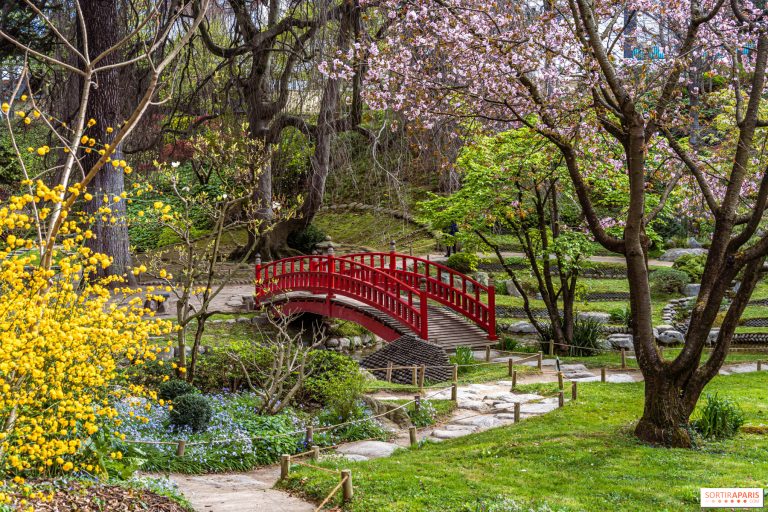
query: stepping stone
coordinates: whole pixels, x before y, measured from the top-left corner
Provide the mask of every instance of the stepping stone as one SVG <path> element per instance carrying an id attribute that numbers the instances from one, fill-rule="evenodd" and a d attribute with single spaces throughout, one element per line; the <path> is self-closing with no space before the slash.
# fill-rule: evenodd
<path id="1" fill-rule="evenodd" d="M 606 381 L 610 383 L 632 383 L 636 381 L 633 376 L 629 374 L 610 374 L 606 376 Z"/>
<path id="2" fill-rule="evenodd" d="M 552 403 L 538 402 L 540 403 L 533 403 L 523 404 L 521 407 L 521 413 L 530 414 L 544 414 L 552 411 L 558 408 L 558 402 Z"/>
<path id="3" fill-rule="evenodd" d="M 730 366 L 726 368 L 722 368 L 719 372 L 720 375 L 740 374 L 745 373 L 756 372 L 756 363 L 745 363 L 742 364 Z"/>
<path id="4" fill-rule="evenodd" d="M 345 456 L 349 455 L 366 457 L 366 459 L 372 459 L 386 457 L 390 456 L 396 449 L 400 448 L 397 444 L 378 441 L 360 441 L 340 446 L 336 451 Z"/>
<path id="5" fill-rule="evenodd" d="M 494 416 L 490 415 L 486 415 L 482 416 L 477 416 L 469 418 L 456 420 L 454 423 L 460 425 L 468 425 L 480 428 L 486 429 L 495 427 L 499 426 L 503 423 Z"/>
<path id="6" fill-rule="evenodd" d="M 461 421 L 457 421 L 455 422 L 459 424 L 449 424 L 444 426 L 443 429 L 445 430 L 454 431 L 452 430 L 461 431 L 465 431 L 471 429 L 473 431 L 477 429 L 471 428 L 469 425 L 461 424 Z"/>
<path id="7" fill-rule="evenodd" d="M 476 411 L 482 411 L 488 409 L 490 405 L 480 400 L 469 400 L 467 401 L 459 401 L 459 409 L 466 409 Z"/>
<path id="8" fill-rule="evenodd" d="M 579 372 L 572 372 L 564 373 L 564 377 L 571 380 L 576 379 L 588 378 L 592 377 L 596 377 L 594 374 L 588 371 L 581 371 Z"/>
<path id="9" fill-rule="evenodd" d="M 569 380 L 573 381 L 582 382 L 597 382 L 601 380 L 601 378 L 590 374 L 590 376 L 586 377 L 569 377 Z"/>
<path id="10" fill-rule="evenodd" d="M 542 366 L 556 366 L 556 360 L 554 359 L 543 359 L 542 362 Z M 521 364 L 521 365 L 528 366 L 537 366 L 537 361 L 533 360 L 535 361 L 529 361 L 522 363 Z"/>
<path id="11" fill-rule="evenodd" d="M 563 373 L 572 372 L 583 372 L 588 371 L 587 367 L 583 364 L 561 364 L 561 370 Z"/>
<path id="12" fill-rule="evenodd" d="M 438 439 L 442 439 L 446 440 L 449 439 L 453 439 L 465 436 L 470 434 L 474 432 L 474 430 L 436 430 L 432 432 L 431 436 Z"/>

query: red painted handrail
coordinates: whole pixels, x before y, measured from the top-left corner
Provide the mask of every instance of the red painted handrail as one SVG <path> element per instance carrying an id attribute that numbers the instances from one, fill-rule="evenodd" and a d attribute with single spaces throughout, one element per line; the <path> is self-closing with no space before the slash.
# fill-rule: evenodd
<path id="1" fill-rule="evenodd" d="M 330 300 L 336 294 L 346 296 L 385 312 L 414 331 L 423 339 L 428 339 L 427 291 L 418 289 L 389 272 L 349 259 L 336 257 L 332 255 L 317 255 L 293 257 L 256 265 L 256 290 L 255 301 L 258 305 L 260 300 L 278 294 L 293 291 L 305 291 L 315 294 L 325 294 L 330 312 Z"/>
<path id="2" fill-rule="evenodd" d="M 487 332 L 489 340 L 496 340 L 495 297 L 495 287 L 483 285 L 477 281 L 453 269 L 426 259 L 392 252 L 344 254 L 340 258 L 358 262 L 367 266 L 380 269 L 417 289 L 426 288 L 427 297 L 448 307 L 469 319 Z M 487 296 L 487 303 L 483 302 L 481 296 L 484 292 Z"/>

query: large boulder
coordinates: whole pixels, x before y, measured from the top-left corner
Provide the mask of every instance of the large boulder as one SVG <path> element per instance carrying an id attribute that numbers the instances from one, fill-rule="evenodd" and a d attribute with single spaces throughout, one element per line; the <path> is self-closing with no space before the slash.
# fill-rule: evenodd
<path id="1" fill-rule="evenodd" d="M 682 293 L 687 297 L 694 297 L 698 296 L 702 284 L 687 284 L 683 286 Z"/>
<path id="2" fill-rule="evenodd" d="M 514 334 L 533 334 L 537 333 L 537 332 L 533 324 L 529 322 L 522 321 L 509 325 L 507 331 Z"/>
<path id="3" fill-rule="evenodd" d="M 634 348 L 633 341 L 633 335 L 629 334 L 610 334 L 607 339 L 611 346 L 615 349 L 622 349 L 631 350 Z"/>
<path id="4" fill-rule="evenodd" d="M 609 323 L 611 316 L 609 313 L 599 312 L 581 312 L 576 316 L 580 320 L 592 320 L 596 321 L 600 323 Z"/>
<path id="5" fill-rule="evenodd" d="M 712 345 L 717 341 L 717 338 L 719 335 L 720 328 L 716 328 L 711 330 L 708 336 L 707 343 L 707 344 Z"/>
<path id="6" fill-rule="evenodd" d="M 674 249 L 670 249 L 664 252 L 658 259 L 662 261 L 666 261 L 673 262 L 682 256 L 686 254 L 699 255 L 706 255 L 708 250 L 701 248 L 676 248 Z"/>
<path id="7" fill-rule="evenodd" d="M 702 246 L 695 237 L 689 237 L 688 240 L 688 247 L 691 248 L 702 248 Z"/>
<path id="8" fill-rule="evenodd" d="M 474 273 L 473 278 L 482 285 L 484 286 L 488 286 L 489 282 L 489 276 L 487 272 L 486 272 L 479 271 Z"/>
<path id="9" fill-rule="evenodd" d="M 658 343 L 662 345 L 669 346 L 676 345 L 684 343 L 684 335 L 680 332 L 676 330 L 672 329 L 673 330 L 666 330 L 663 332 L 661 332 L 657 338 Z"/>
<path id="10" fill-rule="evenodd" d="M 509 280 L 504 281 L 506 288 L 507 294 L 511 296 L 517 297 L 521 297 L 521 295 L 517 288 L 514 284 L 513 280 L 509 279 Z"/>
<path id="11" fill-rule="evenodd" d="M 669 324 L 662 324 L 655 327 L 655 329 L 659 332 L 657 333 L 662 333 L 666 331 L 673 330 L 674 330 L 674 326 L 673 326 Z"/>

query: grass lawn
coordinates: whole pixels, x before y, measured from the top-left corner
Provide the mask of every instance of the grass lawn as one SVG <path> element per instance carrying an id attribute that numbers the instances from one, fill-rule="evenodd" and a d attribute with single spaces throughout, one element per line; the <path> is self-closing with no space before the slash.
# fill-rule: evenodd
<path id="1" fill-rule="evenodd" d="M 588 383 L 580 387 L 580 400 L 562 409 L 512 425 L 457 439 L 400 451 L 388 458 L 365 462 L 327 461 L 321 464 L 333 468 L 347 467 L 352 470 L 355 494 L 348 510 L 413 512 L 420 511 L 478 511 L 548 510 L 569 511 L 656 511 L 699 510 L 699 487 L 768 487 L 768 436 L 742 433 L 732 440 L 705 443 L 697 450 L 654 448 L 638 443 L 632 435 L 632 428 L 642 409 L 643 384 L 612 384 Z M 768 424 L 768 372 L 716 378 L 706 389 L 735 399 L 743 408 L 748 425 Z M 286 485 L 320 501 L 335 486 L 339 477 L 304 468 L 297 468 Z"/>

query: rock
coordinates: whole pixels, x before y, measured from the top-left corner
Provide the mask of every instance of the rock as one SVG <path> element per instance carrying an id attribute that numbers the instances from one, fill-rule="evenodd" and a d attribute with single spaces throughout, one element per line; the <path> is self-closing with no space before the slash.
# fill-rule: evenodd
<path id="1" fill-rule="evenodd" d="M 505 281 L 504 281 L 506 288 L 507 294 L 511 296 L 517 297 L 521 297 L 522 296 L 514 284 L 514 282 L 510 279 Z"/>
<path id="2" fill-rule="evenodd" d="M 611 315 L 609 313 L 599 312 L 581 312 L 576 316 L 580 320 L 592 320 L 596 321 L 600 323 L 609 323 Z"/>
<path id="3" fill-rule="evenodd" d="M 378 441 L 360 441 L 347 444 L 343 444 L 338 447 L 337 452 L 345 456 L 353 455 L 354 456 L 362 456 L 371 459 L 386 457 L 390 456 L 396 450 L 400 448 L 397 444 Z"/>
<path id="4" fill-rule="evenodd" d="M 719 335 L 720 328 L 716 328 L 711 330 L 708 336 L 707 343 L 707 344 L 712 345 L 717 341 L 717 338 Z"/>
<path id="5" fill-rule="evenodd" d="M 458 425 L 462 425 L 466 428 L 473 428 L 471 427 L 486 429 L 499 426 L 503 423 L 491 415 L 483 415 L 479 416 L 474 416 L 462 419 L 457 419 L 454 423 Z"/>
<path id="6" fill-rule="evenodd" d="M 431 435 L 433 437 L 444 440 L 449 439 L 453 439 L 465 436 L 473 433 L 473 430 L 469 429 L 465 430 L 434 430 Z"/>
<path id="7" fill-rule="evenodd" d="M 613 348 L 618 349 L 625 349 L 629 350 L 633 349 L 633 335 L 629 334 L 610 334 L 607 339 Z"/>
<path id="8" fill-rule="evenodd" d="M 691 248 L 702 248 L 702 245 L 693 237 L 689 237 L 688 240 L 688 247 Z"/>
<path id="9" fill-rule="evenodd" d="M 533 334 L 537 332 L 535 328 L 532 323 L 523 321 L 512 324 L 507 328 L 508 332 L 516 334 Z"/>
<path id="10" fill-rule="evenodd" d="M 636 381 L 630 374 L 623 374 L 619 373 L 617 374 L 610 374 L 606 376 L 606 382 L 613 383 L 631 383 Z"/>
<path id="11" fill-rule="evenodd" d="M 235 325 L 237 322 L 237 320 L 235 319 L 228 319 L 223 322 L 227 325 Z"/>
<path id="12" fill-rule="evenodd" d="M 687 284 L 683 286 L 682 293 L 687 297 L 694 297 L 698 296 L 702 284 Z"/>
<path id="13" fill-rule="evenodd" d="M 674 262 L 680 257 L 686 254 L 699 255 L 706 255 L 708 250 L 701 248 L 677 248 L 675 249 L 670 249 L 664 252 L 658 259 L 661 261 L 665 261 Z"/>
<path id="14" fill-rule="evenodd" d="M 732 290 L 735 294 L 736 293 L 739 291 L 741 284 L 741 282 L 739 281 L 735 281 L 732 285 Z"/>
<path id="15" fill-rule="evenodd" d="M 683 344 L 685 342 L 684 335 L 680 332 L 676 330 L 672 329 L 673 330 L 667 330 L 659 334 L 657 339 L 658 343 L 666 346 L 670 346 L 679 344 Z"/>
<path id="16" fill-rule="evenodd" d="M 488 286 L 489 282 L 489 277 L 488 273 L 480 271 L 474 273 L 474 279 L 482 285 L 484 286 Z"/>
<path id="17" fill-rule="evenodd" d="M 550 412 L 558 408 L 558 404 L 556 398 L 554 402 L 550 401 L 544 401 L 536 403 L 530 403 L 521 405 L 520 412 L 524 414 L 542 414 Z"/>
<path id="18" fill-rule="evenodd" d="M 658 332 L 660 334 L 666 331 L 673 330 L 675 330 L 673 326 L 669 324 L 662 324 L 655 327 L 655 328 Z"/>
<path id="19" fill-rule="evenodd" d="M 340 340 L 337 338 L 331 338 L 327 340 L 326 339 L 325 345 L 326 347 L 331 348 L 336 348 L 340 346 Z"/>

